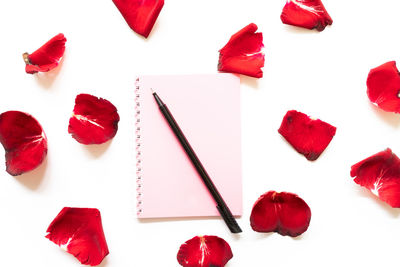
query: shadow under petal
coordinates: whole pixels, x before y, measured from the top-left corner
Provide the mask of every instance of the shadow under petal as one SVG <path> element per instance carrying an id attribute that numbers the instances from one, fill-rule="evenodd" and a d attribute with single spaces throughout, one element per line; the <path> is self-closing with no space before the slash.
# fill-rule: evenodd
<path id="1" fill-rule="evenodd" d="M 158 33 L 155 32 L 159 31 L 159 26 L 160 28 L 159 24 L 160 25 L 158 21 L 160 20 L 157 19 L 150 32 L 149 36 L 146 38 L 142 36 L 146 41 L 149 41 L 152 36 L 153 35 Z"/>
<path id="2" fill-rule="evenodd" d="M 102 144 L 85 145 L 85 148 L 93 158 L 98 158 L 104 154 L 104 153 L 108 148 L 111 144 L 113 139 L 110 140 Z"/>
<path id="3" fill-rule="evenodd" d="M 284 25 L 284 26 L 287 32 L 293 33 L 296 34 L 316 34 L 320 33 L 315 29 L 311 29 L 313 30 L 308 29 L 298 26 L 291 25 L 285 24 Z M 328 25 L 327 27 L 329 27 Z"/>
<path id="4" fill-rule="evenodd" d="M 400 116 L 397 114 L 392 112 L 388 112 L 381 109 L 374 104 L 370 102 L 370 106 L 371 105 L 373 110 L 376 115 L 390 125 L 395 128 L 398 128 L 400 125 Z"/>
<path id="5" fill-rule="evenodd" d="M 47 166 L 47 155 L 46 157 L 39 167 L 31 171 L 18 176 L 13 177 L 20 183 L 31 190 L 37 190 L 42 182 L 45 175 L 46 170 Z"/>
<path id="6" fill-rule="evenodd" d="M 375 203 L 383 209 L 387 211 L 393 218 L 398 218 L 400 215 L 400 209 L 396 208 L 392 208 L 390 205 L 383 201 L 378 198 L 380 197 L 378 197 L 365 188 L 359 188 L 358 193 L 361 196 L 366 198 L 373 199 Z"/>
<path id="7" fill-rule="evenodd" d="M 248 77 L 250 76 L 241 75 L 240 79 L 240 83 L 248 86 L 254 89 L 259 89 L 259 80 L 258 78 Z"/>
<path id="8" fill-rule="evenodd" d="M 152 35 L 156 34 L 159 28 L 159 19 L 157 19 L 154 24 L 148 36 L 146 37 L 140 34 L 135 31 L 127 24 L 126 25 L 129 29 L 130 30 L 136 35 L 144 41 L 147 42 L 152 38 Z"/>
<path id="9" fill-rule="evenodd" d="M 276 233 L 274 232 L 264 233 L 260 232 L 256 232 L 257 234 L 257 239 L 260 240 L 258 239 L 263 239 L 268 238 L 274 234 Z"/>
<path id="10" fill-rule="evenodd" d="M 106 267 L 108 264 L 108 260 L 107 255 L 99 265 L 96 266 L 100 267 Z"/>
<path id="11" fill-rule="evenodd" d="M 51 87 L 59 73 L 62 67 L 64 60 L 65 54 L 61 59 L 57 67 L 47 72 L 41 72 L 34 74 L 36 81 L 43 87 L 47 89 L 48 89 Z"/>
<path id="12" fill-rule="evenodd" d="M 303 233 L 295 237 L 292 237 L 292 239 L 297 241 L 298 240 L 302 240 L 304 238 L 304 234 L 306 233 Z"/>

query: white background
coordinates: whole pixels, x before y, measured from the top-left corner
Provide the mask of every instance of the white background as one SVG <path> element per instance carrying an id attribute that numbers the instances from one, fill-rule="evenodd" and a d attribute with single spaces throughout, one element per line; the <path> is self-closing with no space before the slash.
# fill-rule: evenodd
<path id="1" fill-rule="evenodd" d="M 400 7 L 397 0 L 363 1 L 325 0 L 324 5 L 335 22 L 321 33 L 283 25 L 279 17 L 285 1 L 241 0 L 205 0 L 199 1 L 167 0 L 150 37 L 146 40 L 130 30 L 111 0 L 62 1 L 46 0 L 22 1 L 0 1 L 0 111 L 17 110 L 28 112 L 38 119 L 47 134 L 49 149 L 46 161 L 36 170 L 18 177 L 8 176 L 3 165 L 0 175 L 0 266 L 69 266 L 81 266 L 77 260 L 44 237 L 47 226 L 64 206 L 95 207 L 101 211 L 104 229 L 110 252 L 101 267 L 142 266 L 178 266 L 176 255 L 180 244 L 196 235 L 217 235 L 228 241 L 232 248 L 234 256 L 227 266 L 394 266 L 398 261 L 398 241 L 400 237 L 399 211 L 391 208 L 354 183 L 349 175 L 351 165 L 388 147 L 400 154 L 399 134 L 400 116 L 379 111 L 368 101 L 365 82 L 369 70 L 387 61 L 399 59 L 400 44 L 398 11 Z M 213 73 L 217 71 L 218 51 L 233 34 L 251 22 L 256 23 L 264 35 L 266 62 L 263 79 L 242 78 L 242 119 L 244 214 L 239 222 L 245 232 L 239 235 L 231 235 L 221 219 L 171 220 L 156 220 L 145 223 L 137 221 L 135 213 L 134 91 L 135 76 L 145 74 L 172 74 Z M 277 234 L 262 234 L 251 231 L 249 220 L 252 205 L 259 195 L 269 190 L 295 192 L 308 203 L 312 211 L 311 227 L 299 238 L 283 237 Z M 73 109 L 75 95 L 88 93 L 108 99 L 118 108 L 121 119 L 116 137 L 108 144 L 87 147 L 78 143 L 67 134 L 68 121 Z M 327 149 L 316 162 L 309 162 L 286 143 L 277 132 L 284 114 L 292 108 L 337 126 L 337 134 Z M 31 76 L 24 72 L 23 52 L 32 52 L 60 31 L 67 37 L 65 57 L 61 65 L 50 73 Z"/>

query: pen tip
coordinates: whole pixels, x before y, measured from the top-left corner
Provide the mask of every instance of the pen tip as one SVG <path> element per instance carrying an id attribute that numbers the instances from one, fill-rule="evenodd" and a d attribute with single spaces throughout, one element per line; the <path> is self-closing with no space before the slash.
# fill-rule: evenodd
<path id="1" fill-rule="evenodd" d="M 150 88 L 150 89 L 153 95 L 155 92 L 153 89 L 154 88 Z"/>

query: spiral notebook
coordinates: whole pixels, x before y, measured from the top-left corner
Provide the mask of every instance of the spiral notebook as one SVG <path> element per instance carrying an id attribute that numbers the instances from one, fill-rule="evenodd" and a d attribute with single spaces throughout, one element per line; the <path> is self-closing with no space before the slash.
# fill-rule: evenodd
<path id="1" fill-rule="evenodd" d="M 219 73 L 207 75 L 179 75 L 141 76 L 136 81 L 136 136 L 137 158 L 137 218 L 219 216 L 215 202 L 177 139 L 159 110 L 152 95 L 151 88 L 160 96 L 167 105 L 228 206 L 234 215 L 239 217 L 242 213 L 241 125 L 240 118 L 240 79 L 237 75 Z"/>

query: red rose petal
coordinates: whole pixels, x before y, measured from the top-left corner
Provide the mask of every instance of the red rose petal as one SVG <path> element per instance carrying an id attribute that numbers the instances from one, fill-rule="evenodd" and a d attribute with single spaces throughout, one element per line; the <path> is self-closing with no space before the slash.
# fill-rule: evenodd
<path id="1" fill-rule="evenodd" d="M 186 267 L 223 267 L 233 256 L 231 249 L 228 243 L 223 239 L 216 236 L 206 236 L 197 236 L 189 240 L 182 244 L 177 255 L 177 259 L 180 265 Z"/>
<path id="2" fill-rule="evenodd" d="M 379 107 L 384 110 L 390 112 L 400 113 L 400 74 L 396 66 L 396 61 L 391 61 L 375 68 L 370 71 L 367 80 L 367 93 L 370 101 L 374 103 Z"/>
<path id="3" fill-rule="evenodd" d="M 102 261 L 109 253 L 102 226 L 101 217 L 99 210 L 91 208 L 76 208 L 64 207 L 54 220 L 52 222 L 48 228 L 46 238 L 47 238 L 59 246 L 65 249 L 68 253 L 72 254 L 83 264 L 94 266 L 99 265 Z"/>
<path id="4" fill-rule="evenodd" d="M 150 33 L 161 10 L 164 4 L 164 0 L 113 0 L 114 4 L 115 4 L 126 21 L 132 30 L 141 35 L 147 38 Z"/>
<path id="5" fill-rule="evenodd" d="M 400 208 L 400 160 L 389 148 L 384 151 L 380 152 L 365 159 L 351 167 L 351 177 L 355 177 L 354 182 L 366 188 L 383 201 L 387 203 L 394 208 Z"/>
<path id="6" fill-rule="evenodd" d="M 312 119 L 306 114 L 293 110 L 287 112 L 278 131 L 297 151 L 305 156 L 310 161 L 316 160 L 329 144 L 336 132 L 336 127 L 329 124 L 318 119 Z"/>
<path id="7" fill-rule="evenodd" d="M 35 118 L 26 113 L 18 111 L 8 111 L 0 114 L 0 141 L 4 148 L 6 153 L 6 171 L 11 175 L 16 176 L 32 170 L 39 166 L 43 161 L 47 153 L 47 138 L 41 126 Z"/>
<path id="8" fill-rule="evenodd" d="M 285 192 L 279 193 L 273 191 L 269 191 L 261 196 L 254 204 L 250 218 L 251 226 L 255 232 L 276 232 L 282 235 L 288 235 L 292 237 L 295 237 L 305 232 L 308 228 L 311 218 L 311 211 L 308 205 L 301 198 L 294 194 Z"/>
<path id="9" fill-rule="evenodd" d="M 118 128 L 119 116 L 116 108 L 112 103 L 107 100 L 87 94 L 81 94 L 76 97 L 74 110 L 69 122 L 68 132 L 80 143 L 87 145 L 90 144 L 101 144 L 111 139 L 116 135 Z"/>
<path id="10" fill-rule="evenodd" d="M 281 19 L 284 24 L 287 24 L 302 27 L 308 29 L 313 29 L 315 28 L 319 31 L 323 31 L 327 25 L 331 25 L 333 21 L 320 0 L 288 0 L 284 7 L 281 15 Z"/>
<path id="11" fill-rule="evenodd" d="M 261 69 L 264 65 L 265 58 L 263 53 L 261 51 L 264 46 L 262 33 L 256 33 L 258 28 L 256 24 L 252 23 L 232 36 L 228 42 L 223 48 L 219 50 L 220 54 L 219 57 L 218 70 L 224 72 L 236 73 L 258 78 L 260 78 L 264 75 Z"/>
<path id="12" fill-rule="evenodd" d="M 32 74 L 39 72 L 46 72 L 58 66 L 60 60 L 64 53 L 65 49 L 66 38 L 60 33 L 51 39 L 41 47 L 32 54 L 25 53 L 23 56 L 26 64 L 26 68 L 25 69 L 27 73 Z"/>

